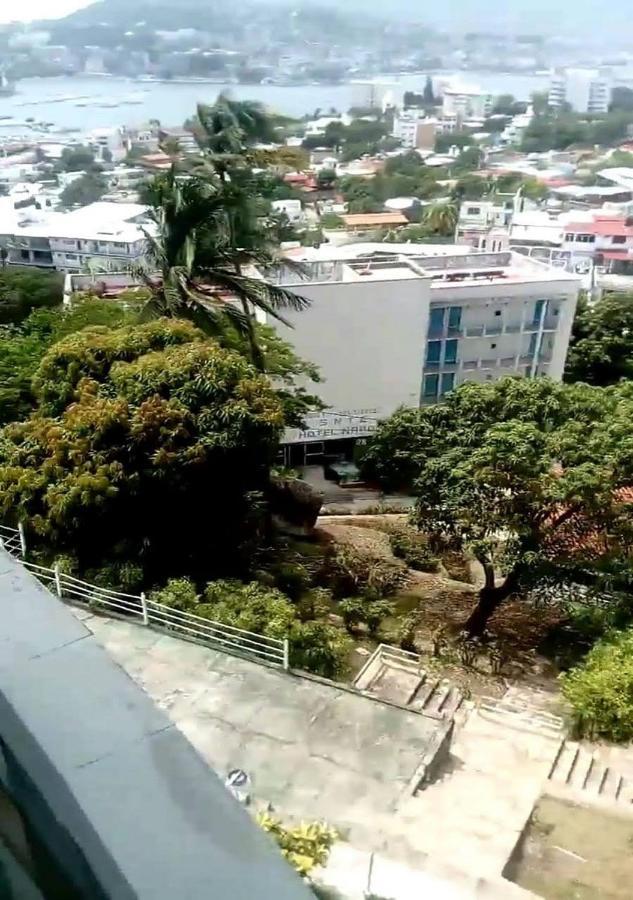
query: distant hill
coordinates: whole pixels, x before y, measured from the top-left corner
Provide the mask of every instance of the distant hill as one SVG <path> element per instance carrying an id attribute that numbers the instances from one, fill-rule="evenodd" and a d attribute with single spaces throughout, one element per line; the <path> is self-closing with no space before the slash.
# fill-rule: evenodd
<path id="1" fill-rule="evenodd" d="M 385 19 L 405 19 L 444 29 L 458 31 L 485 31 L 515 33 L 543 33 L 551 36 L 565 34 L 601 39 L 617 36 L 622 44 L 627 38 L 633 40 L 633 20 L 631 0 L 542 0 L 488 0 L 487 4 L 478 0 L 449 0 L 445 4 L 423 0 L 388 0 L 376 6 L 368 5 L 365 0 L 299 0 L 293 3 L 288 0 L 255 0 L 245 3 L 241 1 L 235 9 L 241 13 L 256 3 L 260 6 L 301 8 L 327 5 L 339 13 L 356 14 L 360 17 L 371 15 Z M 219 0 L 99 0 L 93 4 L 66 17 L 63 21 L 65 25 L 87 26 L 104 23 L 131 26 L 143 21 L 156 29 L 173 29 L 187 27 L 209 28 L 227 15 L 227 5 Z"/>

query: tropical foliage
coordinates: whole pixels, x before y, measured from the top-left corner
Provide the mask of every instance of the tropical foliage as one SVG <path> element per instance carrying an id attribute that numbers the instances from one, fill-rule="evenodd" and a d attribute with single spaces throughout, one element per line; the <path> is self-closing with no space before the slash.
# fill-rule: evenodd
<path id="1" fill-rule="evenodd" d="M 617 383 L 621 378 L 633 379 L 633 295 L 624 293 L 606 295 L 596 302 L 589 303 L 585 295 L 581 298 L 574 323 L 564 379 L 571 382 L 582 381 L 596 385 L 607 385 Z"/>
<path id="2" fill-rule="evenodd" d="M 257 373 L 242 356 L 218 346 L 186 321 L 162 321 L 119 329 L 91 328 L 61 340 L 45 355 L 33 381 L 38 408 L 27 421 L 5 427 L 0 445 L 0 517 L 5 521 L 22 519 L 35 531 L 41 547 L 76 555 L 81 571 L 105 561 L 130 560 L 140 563 L 149 582 L 168 574 L 216 574 L 239 571 L 265 523 L 264 494 L 283 419 L 283 408 L 268 380 Z"/>
<path id="3" fill-rule="evenodd" d="M 631 563 L 632 510 L 621 490 L 631 484 L 633 476 L 633 444 L 630 422 L 633 411 L 633 389 L 630 383 L 607 390 L 580 385 L 562 386 L 546 379 L 530 380 L 507 378 L 490 385 L 466 383 L 448 395 L 444 403 L 419 410 L 401 410 L 380 425 L 375 436 L 368 441 L 361 463 L 364 476 L 389 488 L 405 488 L 417 494 L 416 519 L 421 531 L 448 537 L 469 550 L 481 564 L 486 579 L 478 603 L 465 626 L 471 634 L 481 634 L 494 611 L 509 596 L 524 596 L 527 590 L 568 589 L 579 582 L 597 589 L 607 581 L 612 591 Z"/>

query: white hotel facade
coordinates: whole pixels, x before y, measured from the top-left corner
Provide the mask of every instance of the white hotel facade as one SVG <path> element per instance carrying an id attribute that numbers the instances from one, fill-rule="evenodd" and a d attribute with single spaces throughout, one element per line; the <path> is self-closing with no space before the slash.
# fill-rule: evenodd
<path id="1" fill-rule="evenodd" d="M 275 280 L 311 300 L 310 306 L 302 312 L 285 314 L 293 328 L 271 322 L 300 355 L 319 366 L 323 380 L 317 391 L 329 409 L 310 417 L 304 429 L 286 433 L 287 459 L 296 465 L 335 449 L 334 445 L 373 433 L 379 420 L 393 413 L 400 405 L 415 406 L 438 402 L 453 388 L 466 381 L 485 383 L 509 375 L 533 378 L 544 375 L 561 380 L 579 291 L 580 277 L 509 251 L 492 253 L 476 252 L 461 246 L 354 244 L 343 247 L 301 251 L 307 278 L 283 268 L 275 272 Z"/>

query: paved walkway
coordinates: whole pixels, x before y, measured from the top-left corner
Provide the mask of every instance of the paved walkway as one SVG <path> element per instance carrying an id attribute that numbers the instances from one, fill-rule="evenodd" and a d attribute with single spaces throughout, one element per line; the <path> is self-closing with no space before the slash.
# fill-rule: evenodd
<path id="1" fill-rule="evenodd" d="M 434 720 L 320 682 L 291 675 L 152 631 L 134 623 L 94 616 L 77 611 L 111 654 L 166 712 L 223 779 L 231 768 L 240 767 L 251 776 L 253 799 L 261 804 L 270 802 L 279 813 L 307 819 L 324 818 L 345 833 L 357 846 L 372 850 L 400 837 L 400 822 L 392 813 L 419 765 L 422 754 L 436 731 Z"/>

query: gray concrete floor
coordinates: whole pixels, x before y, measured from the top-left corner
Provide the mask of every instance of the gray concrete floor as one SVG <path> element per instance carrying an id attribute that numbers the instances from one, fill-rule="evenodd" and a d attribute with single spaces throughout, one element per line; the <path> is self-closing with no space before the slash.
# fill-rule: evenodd
<path id="1" fill-rule="evenodd" d="M 176 639 L 124 621 L 79 614 L 112 655 L 168 714 L 202 755 L 223 778 L 231 768 L 242 768 L 251 776 L 253 800 L 257 805 L 271 803 L 280 814 L 307 819 L 323 818 L 335 826 L 356 845 L 368 849 L 388 849 L 392 841 L 399 847 L 405 840 L 405 856 L 415 861 L 395 810 L 436 727 L 433 720 L 320 682 L 295 676 Z"/>

